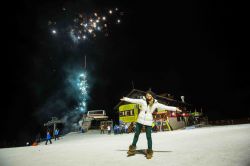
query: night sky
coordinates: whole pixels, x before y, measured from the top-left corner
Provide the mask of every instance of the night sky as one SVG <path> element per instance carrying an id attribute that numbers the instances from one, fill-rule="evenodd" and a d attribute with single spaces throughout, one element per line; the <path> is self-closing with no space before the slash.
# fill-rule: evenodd
<path id="1" fill-rule="evenodd" d="M 84 69 L 84 57 L 87 56 L 87 69 L 90 88 L 88 106 L 89 110 L 96 109 L 105 109 L 108 115 L 113 119 L 117 118 L 113 108 L 122 96 L 127 94 L 132 88 L 132 80 L 136 89 L 143 90 L 152 89 L 156 94 L 167 93 L 174 95 L 179 101 L 181 95 L 185 95 L 185 101 L 195 106 L 198 111 L 201 107 L 210 120 L 250 117 L 250 112 L 248 106 L 248 100 L 250 96 L 250 89 L 247 54 L 245 51 L 246 33 L 246 15 L 239 4 L 226 1 L 181 1 L 158 1 L 120 1 L 116 0 L 108 1 L 95 0 L 55 1 L 33 1 L 25 0 L 21 3 L 14 3 L 6 4 L 6 9 L 11 9 L 6 13 L 1 14 L 5 17 L 2 21 L 4 28 L 2 42 L 4 42 L 1 61 L 2 83 L 2 98 L 1 125 L 2 129 L 1 140 L 22 142 L 30 138 L 43 129 L 42 124 L 54 116 L 61 116 L 63 112 L 68 111 L 76 104 L 73 93 L 66 80 L 68 73 L 75 70 Z M 64 6 L 71 13 L 100 11 L 118 7 L 124 14 L 121 18 L 121 24 L 109 27 L 110 32 L 108 38 L 101 34 L 94 38 L 76 45 L 67 38 L 53 36 L 47 22 L 52 18 L 63 20 L 65 16 L 61 13 Z"/>

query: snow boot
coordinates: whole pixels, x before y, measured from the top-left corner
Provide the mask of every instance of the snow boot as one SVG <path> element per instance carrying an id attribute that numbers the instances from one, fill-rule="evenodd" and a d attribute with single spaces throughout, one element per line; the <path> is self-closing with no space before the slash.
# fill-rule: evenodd
<path id="1" fill-rule="evenodd" d="M 151 149 L 147 149 L 146 153 L 146 157 L 147 159 L 151 159 L 153 155 L 153 150 Z"/>
<path id="2" fill-rule="evenodd" d="M 132 145 L 131 146 L 130 144 L 129 149 L 127 153 L 129 155 L 135 155 L 136 149 L 136 147 Z"/>

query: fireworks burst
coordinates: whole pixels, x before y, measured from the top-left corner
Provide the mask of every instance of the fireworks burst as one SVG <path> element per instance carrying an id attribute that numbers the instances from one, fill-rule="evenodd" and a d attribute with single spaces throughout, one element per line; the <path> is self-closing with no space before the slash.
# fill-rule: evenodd
<path id="1" fill-rule="evenodd" d="M 79 103 L 78 110 L 81 112 L 85 112 L 87 108 L 87 103 L 86 105 L 88 94 L 88 88 L 87 79 L 87 75 L 86 73 L 83 73 L 79 74 L 77 82 L 77 86 L 80 92 L 80 96 L 79 97 L 80 101 Z"/>
<path id="2" fill-rule="evenodd" d="M 65 26 L 58 26 L 61 25 L 61 21 L 58 22 L 49 20 L 48 23 L 52 35 L 65 35 L 69 36 L 74 43 L 77 43 L 85 40 L 94 38 L 99 34 L 104 34 L 104 36 L 108 36 L 109 34 L 108 28 L 113 25 L 116 24 L 120 24 L 121 22 L 121 18 L 124 12 L 120 12 L 118 8 L 114 8 L 116 9 L 110 9 L 105 12 L 100 13 L 96 12 L 89 14 L 79 13 L 76 15 L 67 14 L 72 16 L 70 21 L 65 24 L 64 22 L 63 25 Z M 68 12 L 65 7 L 61 10 L 64 12 Z"/>

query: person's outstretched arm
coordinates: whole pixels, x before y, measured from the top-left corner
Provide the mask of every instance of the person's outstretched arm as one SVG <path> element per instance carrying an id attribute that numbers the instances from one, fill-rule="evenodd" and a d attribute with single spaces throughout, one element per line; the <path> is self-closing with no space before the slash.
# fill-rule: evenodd
<path id="1" fill-rule="evenodd" d="M 119 100 L 124 101 L 131 103 L 138 104 L 142 104 L 143 102 L 143 100 L 141 99 L 134 99 L 126 97 L 124 97 Z"/>
<path id="2" fill-rule="evenodd" d="M 182 110 L 181 110 L 177 107 L 172 106 L 168 106 L 160 103 L 157 103 L 157 108 L 163 110 L 173 111 L 182 112 Z"/>

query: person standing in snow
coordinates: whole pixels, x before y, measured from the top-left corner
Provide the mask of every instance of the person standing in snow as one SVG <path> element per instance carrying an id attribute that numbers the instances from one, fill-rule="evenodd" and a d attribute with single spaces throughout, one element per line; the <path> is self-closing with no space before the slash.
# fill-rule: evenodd
<path id="1" fill-rule="evenodd" d="M 101 134 L 104 134 L 104 125 L 102 123 L 100 126 Z"/>
<path id="2" fill-rule="evenodd" d="M 111 134 L 111 126 L 109 125 L 107 126 L 108 134 Z"/>
<path id="3" fill-rule="evenodd" d="M 58 141 L 59 139 L 59 130 L 58 127 L 55 131 L 54 136 L 55 134 L 55 142 L 57 138 Z"/>
<path id="4" fill-rule="evenodd" d="M 124 127 L 125 129 L 125 133 L 128 133 L 128 125 L 126 123 Z"/>
<path id="5" fill-rule="evenodd" d="M 47 145 L 47 143 L 49 140 L 51 145 L 52 144 L 50 132 L 51 131 L 47 130 L 46 138 L 46 142 L 45 145 Z"/>
<path id="6" fill-rule="evenodd" d="M 139 136 L 141 132 L 141 130 L 145 125 L 147 141 L 148 145 L 148 148 L 146 152 L 146 157 L 147 159 L 151 159 L 153 155 L 152 144 L 152 140 L 151 136 L 153 119 L 152 113 L 158 109 L 171 111 L 175 111 L 182 112 L 179 108 L 170 106 L 167 106 L 160 103 L 155 99 L 155 95 L 151 90 L 146 92 L 145 98 L 141 99 L 135 99 L 124 97 L 121 99 L 119 100 L 124 101 L 131 103 L 133 103 L 141 105 L 141 110 L 138 116 L 137 122 L 136 125 L 135 132 L 132 144 L 129 147 L 129 149 L 127 153 L 129 155 L 134 155 L 136 151 L 136 146 Z"/>

